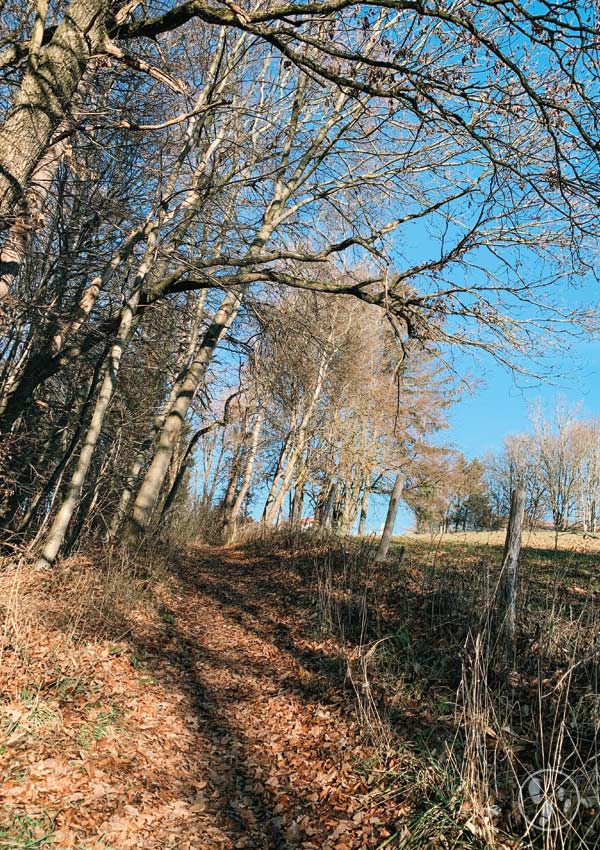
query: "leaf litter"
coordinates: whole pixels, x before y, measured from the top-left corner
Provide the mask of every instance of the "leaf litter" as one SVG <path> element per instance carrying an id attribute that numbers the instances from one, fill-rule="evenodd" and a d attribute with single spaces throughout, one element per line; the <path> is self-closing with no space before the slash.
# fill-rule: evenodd
<path id="1" fill-rule="evenodd" d="M 78 616 L 77 632 L 66 628 L 59 580 L 43 575 L 20 576 L 20 593 L 29 616 L 26 629 L 7 630 L 1 668 L 0 767 L 4 780 L 1 790 L 0 838 L 13 836 L 14 846 L 69 848 L 213 850 L 288 848 L 335 850 L 376 847 L 394 834 L 394 824 L 404 807 L 398 797 L 377 794 L 377 781 L 360 767 L 373 757 L 333 670 L 337 652 L 331 638 L 314 637 L 308 611 L 300 605 L 302 579 L 282 561 L 251 556 L 241 550 L 199 548 L 170 566 L 153 589 L 156 604 L 123 608 L 111 633 L 99 634 L 94 616 Z M 94 564 L 84 562 L 68 569 L 93 570 Z"/>

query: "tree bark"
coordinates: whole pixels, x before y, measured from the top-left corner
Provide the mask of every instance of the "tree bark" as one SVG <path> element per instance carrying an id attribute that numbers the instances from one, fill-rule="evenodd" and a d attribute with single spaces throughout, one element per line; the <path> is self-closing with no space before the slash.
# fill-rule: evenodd
<path id="1" fill-rule="evenodd" d="M 190 331 L 189 338 L 182 356 L 177 365 L 177 374 L 165 403 L 153 422 L 151 430 L 134 458 L 116 509 L 111 519 L 107 533 L 107 539 L 113 539 L 126 517 L 130 502 L 141 472 L 151 448 L 164 423 L 166 417 L 178 392 L 196 348 L 203 316 L 206 297 L 206 290 L 200 296 L 195 306 L 195 317 Z"/>
<path id="2" fill-rule="evenodd" d="M 294 489 L 291 511 L 291 521 L 294 525 L 301 522 L 304 502 L 304 481 L 297 479 Z"/>
<path id="3" fill-rule="evenodd" d="M 0 400 L 0 434 L 8 433 L 27 406 L 36 389 L 48 379 L 77 360 L 86 353 L 105 341 L 107 335 L 113 335 L 118 329 L 120 321 L 120 313 L 89 332 L 81 341 L 68 346 L 55 356 L 51 356 L 46 350 L 37 351 L 31 355 L 20 376 L 5 389 Z"/>
<path id="4" fill-rule="evenodd" d="M 322 354 L 316 381 L 309 403 L 303 414 L 296 432 L 293 446 L 287 459 L 287 463 L 283 472 L 279 489 L 270 503 L 265 506 L 264 521 L 268 524 L 272 524 L 282 509 L 285 497 L 290 487 L 297 463 L 305 448 L 307 431 L 317 404 L 321 396 L 324 382 L 328 369 L 331 357 L 331 353 L 326 350 Z"/>
<path id="5" fill-rule="evenodd" d="M 365 532 L 368 510 L 370 491 L 369 482 L 365 481 L 361 500 L 359 524 L 358 529 L 358 536 L 364 536 Z"/>
<path id="6" fill-rule="evenodd" d="M 399 472 L 396 476 L 389 502 L 382 537 L 380 542 L 374 559 L 376 563 L 380 563 L 384 562 L 387 556 L 393 533 L 394 527 L 404 483 L 402 475 Z"/>
<path id="7" fill-rule="evenodd" d="M 289 451 L 292 449 L 292 431 L 290 431 L 285 438 L 277 463 L 273 479 L 266 499 L 261 518 L 263 522 L 267 522 L 267 516 L 270 514 L 271 506 L 278 490 L 280 482 L 283 476 L 285 468 L 285 460 Z"/>
<path id="8" fill-rule="evenodd" d="M 50 147 L 38 164 L 32 176 L 31 181 L 21 200 L 19 213 L 13 220 L 10 226 L 3 245 L 0 249 L 0 300 L 7 297 L 24 261 L 34 231 L 42 226 L 42 211 L 59 164 L 67 149 L 67 140 L 63 139 Z"/>
<path id="9" fill-rule="evenodd" d="M 108 353 L 105 349 L 102 357 L 98 360 L 91 379 L 89 383 L 89 387 L 81 408 L 76 429 L 64 451 L 61 459 L 44 485 L 32 500 L 17 529 L 20 534 L 25 532 L 34 516 L 37 508 L 41 501 L 58 487 L 64 471 L 67 467 L 80 440 L 84 430 L 89 409 L 96 391 L 102 371 L 101 367 Z"/>
<path id="10" fill-rule="evenodd" d="M 172 507 L 182 482 L 196 446 L 200 438 L 205 434 L 221 423 L 213 423 L 202 428 L 195 432 L 190 441 L 183 456 L 178 470 L 168 494 L 161 512 L 161 517 L 166 517 Z"/>
<path id="11" fill-rule="evenodd" d="M 43 50 L 37 62 L 30 63 L 6 119 L 0 129 L 0 231 L 10 227 L 18 216 L 21 202 L 36 169 L 49 148 L 53 133 L 65 118 L 79 83 L 92 56 L 98 52 L 105 40 L 105 21 L 110 4 L 108 0 L 71 0 L 49 43 Z"/>

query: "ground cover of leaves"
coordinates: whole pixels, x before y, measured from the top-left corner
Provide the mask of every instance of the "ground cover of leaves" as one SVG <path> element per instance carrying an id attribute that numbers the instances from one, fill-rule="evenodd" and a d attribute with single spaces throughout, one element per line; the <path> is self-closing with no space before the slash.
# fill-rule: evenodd
<path id="1" fill-rule="evenodd" d="M 380 794 L 379 774 L 369 768 L 371 754 L 356 724 L 350 702 L 340 688 L 335 644 L 311 632 L 307 610 L 298 601 L 306 596 L 301 576 L 276 557 L 266 560 L 242 550 L 198 548 L 175 561 L 141 601 L 122 601 L 129 579 L 121 574 L 107 598 L 106 577 L 99 582 L 94 561 L 68 564 L 52 575 L 8 569 L 2 581 L 5 626 L 0 671 L 0 770 L 4 779 L 0 792 L 0 848 L 176 848 L 182 850 L 213 848 L 322 848 L 328 850 L 378 847 L 396 832 L 408 805 L 400 796 Z"/>

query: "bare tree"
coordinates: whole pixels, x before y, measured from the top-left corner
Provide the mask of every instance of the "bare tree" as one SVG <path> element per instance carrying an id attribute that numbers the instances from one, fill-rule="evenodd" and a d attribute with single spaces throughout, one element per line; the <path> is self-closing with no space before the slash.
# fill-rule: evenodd
<path id="1" fill-rule="evenodd" d="M 0 439 L 16 470 L 3 496 L 4 522 L 11 531 L 50 521 L 64 500 L 77 529 L 90 504 L 114 506 L 114 528 L 122 524 L 129 503 L 135 502 L 128 536 L 143 534 L 187 452 L 185 435 L 207 390 L 218 352 L 231 343 L 247 314 L 269 302 L 273 291 L 293 290 L 346 297 L 378 309 L 398 342 L 393 357 L 448 344 L 470 346 L 516 368 L 540 371 L 536 356 L 595 325 L 594 309 L 565 309 L 559 287 L 589 271 L 597 223 L 597 105 L 594 27 L 570 2 L 560 13 L 546 4 L 534 15 L 520 3 L 476 1 L 467 9 L 399 1 L 384 5 L 334 0 L 241 9 L 183 2 L 156 14 L 136 3 L 72 0 L 55 8 L 42 3 L 22 9 L 9 0 L 11 13 L 1 24 L 0 95 L 7 115 L 0 129 L 1 282 L 3 327 L 0 342 Z M 355 430 L 348 425 L 350 385 L 332 362 L 320 395 L 338 407 L 328 419 L 318 398 L 309 419 L 281 451 L 271 520 L 279 516 L 293 491 L 296 516 L 303 499 L 312 499 L 324 521 L 344 531 L 352 528 L 378 477 L 405 467 L 415 451 L 383 460 L 363 450 L 373 435 L 388 434 L 387 413 L 377 420 L 369 400 Z M 140 350 L 158 365 L 138 434 L 123 402 L 131 380 L 114 370 Z M 186 314 L 194 292 L 206 293 L 206 315 L 186 362 L 176 369 L 179 332 L 187 333 Z M 103 352 L 108 352 L 94 400 L 86 398 L 85 435 L 78 412 L 69 416 L 56 398 L 84 398 L 75 384 L 92 380 Z M 591 509 L 582 481 L 594 464 L 581 460 L 576 500 L 587 518 Z M 152 321 L 160 313 L 172 323 L 157 332 Z M 107 453 L 119 460 L 116 474 L 108 473 Z M 85 475 L 90 476 L 90 499 L 81 499 Z M 408 260 L 398 248 L 407 242 L 416 246 Z M 273 434 L 266 410 L 263 436 Z M 230 498 L 240 491 L 241 465 Z"/>

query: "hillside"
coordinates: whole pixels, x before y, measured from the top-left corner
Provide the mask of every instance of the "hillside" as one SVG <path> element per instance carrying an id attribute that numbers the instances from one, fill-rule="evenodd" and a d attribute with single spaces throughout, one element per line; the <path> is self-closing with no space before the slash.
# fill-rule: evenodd
<path id="1" fill-rule="evenodd" d="M 535 716 L 541 682 L 530 657 L 517 660 L 511 696 L 531 708 L 507 734 L 489 698 L 480 706 L 471 705 L 472 644 L 467 619 L 483 582 L 472 581 L 496 566 L 500 550 L 493 536 L 456 536 L 439 544 L 415 535 L 398 540 L 394 556 L 377 576 L 366 566 L 367 544 L 314 541 L 275 540 L 266 547 L 192 548 L 184 553 L 171 550 L 141 554 L 134 567 L 119 560 L 70 559 L 54 573 L 33 573 L 27 566 L 9 568 L 2 577 L 5 623 L 2 650 L 2 768 L 4 775 L 1 845 L 15 848 L 244 848 L 288 848 L 479 847 L 486 838 L 497 847 L 514 847 L 523 822 L 506 784 L 493 801 L 481 798 L 482 765 L 473 760 L 483 745 L 499 764 L 509 751 L 517 752 L 516 776 L 535 764 L 537 746 L 526 727 Z M 584 634 L 583 614 L 595 622 L 600 547 L 595 540 L 569 540 L 564 535 L 558 554 L 540 548 L 541 539 L 523 555 L 530 620 L 523 624 L 521 641 L 536 633 L 538 663 L 543 640 L 532 624 L 554 585 L 555 645 L 544 684 L 557 683 L 572 663 L 564 652 L 576 616 L 580 635 Z M 569 701 L 582 712 L 589 699 L 575 673 L 571 672 Z M 596 835 L 594 818 L 586 814 L 586 836 Z M 481 741 L 475 714 L 486 709 Z M 544 708 L 555 712 L 565 706 L 551 697 Z M 500 684 L 488 678 L 499 702 L 504 698 Z M 453 602 L 459 592 L 464 603 L 460 611 Z"/>

